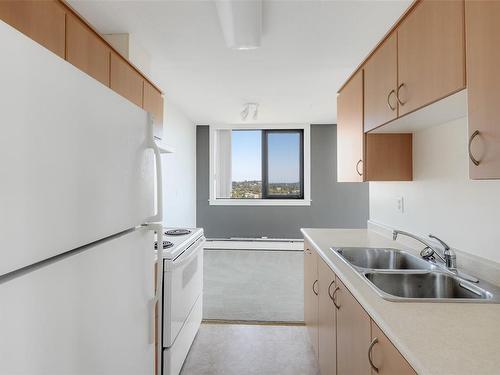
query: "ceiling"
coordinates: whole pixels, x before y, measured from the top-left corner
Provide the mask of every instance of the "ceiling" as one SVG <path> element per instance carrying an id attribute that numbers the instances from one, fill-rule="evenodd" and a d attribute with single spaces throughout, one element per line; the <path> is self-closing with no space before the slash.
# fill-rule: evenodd
<path id="1" fill-rule="evenodd" d="M 336 92 L 344 81 L 411 3 L 411 0 L 387 1 L 327 1 L 305 0 L 299 1 L 263 0 L 263 27 L 262 48 L 241 51 L 226 49 L 213 1 L 73 1 L 69 3 L 102 33 L 129 33 L 152 56 L 151 77 L 164 90 L 167 100 L 171 100 L 196 124 L 229 123 L 241 123 L 240 113 L 245 102 L 260 103 L 258 123 L 336 123 Z"/>

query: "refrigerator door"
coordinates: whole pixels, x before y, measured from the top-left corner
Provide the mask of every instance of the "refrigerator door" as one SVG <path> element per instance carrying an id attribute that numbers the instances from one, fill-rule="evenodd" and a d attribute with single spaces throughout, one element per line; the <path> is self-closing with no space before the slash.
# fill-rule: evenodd
<path id="1" fill-rule="evenodd" d="M 153 278 L 154 254 L 152 246 L 154 240 L 152 231 L 136 230 L 81 251 L 61 256 L 59 260 L 26 273 L 20 272 L 16 278 L 3 277 L 0 281 L 0 374 L 45 375 L 107 375 L 112 374 L 149 375 L 153 374 L 154 348 L 151 339 L 153 319 L 152 299 L 154 284 Z"/>
<path id="2" fill-rule="evenodd" d="M 0 61 L 0 125 L 0 241 L 0 275 L 131 228 L 144 222 L 155 213 L 154 191 L 155 157 L 151 148 L 152 126 L 148 124 L 147 113 L 100 83 L 6 24 L 0 21 L 0 39 L 2 43 L 2 57 Z"/>

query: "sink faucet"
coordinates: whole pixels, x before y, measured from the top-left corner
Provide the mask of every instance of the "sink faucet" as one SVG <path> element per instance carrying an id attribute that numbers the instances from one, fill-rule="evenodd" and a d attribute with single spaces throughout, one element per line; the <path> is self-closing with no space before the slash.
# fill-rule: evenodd
<path id="1" fill-rule="evenodd" d="M 439 242 L 443 248 L 443 255 L 431 244 L 425 240 L 420 237 L 404 231 L 398 230 L 393 230 L 393 240 L 395 241 L 399 234 L 407 236 L 412 238 L 422 243 L 425 247 L 420 253 L 421 257 L 427 260 L 433 260 L 437 256 L 441 260 L 448 271 L 452 272 L 462 279 L 475 283 L 477 283 L 480 281 L 475 277 L 467 274 L 458 270 L 456 262 L 456 254 L 444 241 L 433 235 L 429 233 L 429 237 Z"/>
<path id="2" fill-rule="evenodd" d="M 451 271 L 456 271 L 456 255 L 454 251 L 443 241 L 437 237 L 429 233 L 429 237 L 436 240 L 440 243 L 443 248 L 443 255 L 432 245 L 425 240 L 420 237 L 404 231 L 398 230 L 393 230 L 393 240 L 396 240 L 399 234 L 407 236 L 412 238 L 422 243 L 426 247 L 419 253 L 424 259 L 429 260 L 433 259 L 436 256 L 443 262 L 447 269 Z"/>
<path id="3" fill-rule="evenodd" d="M 429 237 L 436 240 L 440 243 L 444 250 L 443 253 L 445 264 L 445 266 L 449 269 L 453 271 L 456 271 L 457 267 L 456 262 L 456 255 L 454 251 L 443 241 L 437 237 L 429 233 Z"/>

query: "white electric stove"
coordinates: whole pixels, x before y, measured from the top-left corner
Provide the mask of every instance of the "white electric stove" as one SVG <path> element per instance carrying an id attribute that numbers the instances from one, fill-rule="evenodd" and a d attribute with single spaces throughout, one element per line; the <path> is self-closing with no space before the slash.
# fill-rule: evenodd
<path id="1" fill-rule="evenodd" d="M 162 337 L 163 345 L 163 353 L 162 357 L 163 365 L 163 375 L 178 375 L 201 323 L 202 317 L 203 262 L 203 249 L 205 241 L 203 229 L 197 228 L 182 229 L 178 228 L 165 228 L 163 240 L 163 333 Z"/>

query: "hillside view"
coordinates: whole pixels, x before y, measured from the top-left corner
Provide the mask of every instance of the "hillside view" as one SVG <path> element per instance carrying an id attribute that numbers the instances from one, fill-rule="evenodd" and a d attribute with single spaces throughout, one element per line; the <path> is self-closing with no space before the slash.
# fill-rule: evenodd
<path id="1" fill-rule="evenodd" d="M 231 198 L 236 199 L 258 199 L 262 197 L 262 182 L 258 180 L 254 180 L 250 181 L 232 181 L 232 189 Z M 270 183 L 269 188 L 268 195 L 290 196 L 296 196 L 300 194 L 300 185 L 299 181 L 294 183 Z"/>

